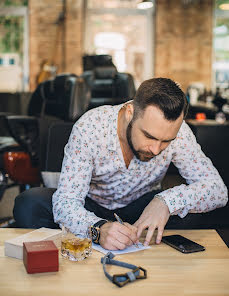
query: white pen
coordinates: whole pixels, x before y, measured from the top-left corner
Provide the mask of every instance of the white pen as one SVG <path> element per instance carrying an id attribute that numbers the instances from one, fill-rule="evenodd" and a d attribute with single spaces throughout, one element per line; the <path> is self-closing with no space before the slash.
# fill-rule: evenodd
<path id="1" fill-rule="evenodd" d="M 120 217 L 115 213 L 114 214 L 114 215 L 116 219 L 120 224 L 124 225 L 124 223 Z M 134 244 L 136 248 L 138 248 L 140 247 L 135 243 Z"/>

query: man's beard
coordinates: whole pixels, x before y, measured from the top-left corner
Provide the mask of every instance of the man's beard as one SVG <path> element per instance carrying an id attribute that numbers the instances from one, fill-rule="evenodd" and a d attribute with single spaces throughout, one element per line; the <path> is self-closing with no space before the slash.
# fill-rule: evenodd
<path id="1" fill-rule="evenodd" d="M 141 161 L 146 162 L 151 160 L 151 159 L 156 156 L 152 153 L 150 153 L 142 151 L 137 151 L 134 147 L 132 140 L 131 131 L 132 131 L 133 123 L 133 118 L 129 123 L 127 127 L 126 133 L 126 137 L 129 145 L 133 153 L 136 157 L 137 158 Z"/>

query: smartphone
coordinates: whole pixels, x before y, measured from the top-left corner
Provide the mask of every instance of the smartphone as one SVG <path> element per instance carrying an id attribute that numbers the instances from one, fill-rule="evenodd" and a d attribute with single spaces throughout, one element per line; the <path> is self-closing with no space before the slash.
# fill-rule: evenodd
<path id="1" fill-rule="evenodd" d="M 205 249 L 205 247 L 199 244 L 195 243 L 195 242 L 184 237 L 180 235 L 168 235 L 170 236 L 166 236 L 162 237 L 162 242 L 163 242 L 168 245 L 183 253 L 191 253 L 195 252 L 204 251 Z"/>

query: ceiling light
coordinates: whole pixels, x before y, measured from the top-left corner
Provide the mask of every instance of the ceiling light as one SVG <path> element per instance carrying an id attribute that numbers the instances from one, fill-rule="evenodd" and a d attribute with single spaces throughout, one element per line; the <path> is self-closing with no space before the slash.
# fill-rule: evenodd
<path id="1" fill-rule="evenodd" d="M 140 9 L 148 9 L 153 7 L 153 3 L 152 0 L 144 0 L 140 2 L 137 4 L 137 7 Z"/>
<path id="2" fill-rule="evenodd" d="M 224 3 L 220 5 L 219 4 L 219 8 L 223 10 L 229 10 L 229 3 Z"/>

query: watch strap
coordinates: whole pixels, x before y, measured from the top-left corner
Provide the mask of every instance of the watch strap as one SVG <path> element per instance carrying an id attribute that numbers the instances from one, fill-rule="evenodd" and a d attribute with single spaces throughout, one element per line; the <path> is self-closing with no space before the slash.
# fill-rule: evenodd
<path id="1" fill-rule="evenodd" d="M 100 220 L 93 225 L 94 227 L 98 227 L 99 228 L 103 225 L 109 221 L 102 219 Z"/>
<path id="2" fill-rule="evenodd" d="M 96 237 L 93 238 L 93 234 L 92 236 L 92 240 L 95 244 L 99 244 L 100 234 L 100 227 L 109 221 L 105 220 L 102 220 L 104 219 L 100 220 L 97 222 L 92 226 L 91 227 L 92 234 L 93 233 L 95 234 L 96 232 Z"/>

